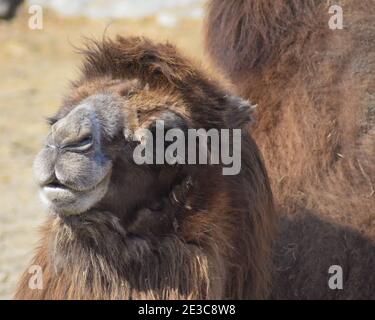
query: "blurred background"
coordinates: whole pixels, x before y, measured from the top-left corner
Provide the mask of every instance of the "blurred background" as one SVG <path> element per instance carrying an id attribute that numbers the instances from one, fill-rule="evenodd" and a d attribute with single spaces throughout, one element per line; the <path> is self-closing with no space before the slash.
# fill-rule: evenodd
<path id="1" fill-rule="evenodd" d="M 20 274 L 24 271 L 36 245 L 38 236 L 38 227 L 42 222 L 46 214 L 43 210 L 38 198 L 32 175 L 32 161 L 43 142 L 48 129 L 45 119 L 56 111 L 62 98 L 68 87 L 69 81 L 76 78 L 80 62 L 80 56 L 76 54 L 73 46 L 80 46 L 83 35 L 100 39 L 105 31 L 107 36 L 122 35 L 143 35 L 159 41 L 168 40 L 175 44 L 189 56 L 203 61 L 202 20 L 204 16 L 204 0 L 32 0 L 28 1 L 14 0 L 0 0 L 0 184 L 0 299 L 11 299 Z M 41 30 L 29 28 L 29 21 L 35 12 L 29 13 L 30 5 L 40 5 L 43 10 L 43 26 Z"/>

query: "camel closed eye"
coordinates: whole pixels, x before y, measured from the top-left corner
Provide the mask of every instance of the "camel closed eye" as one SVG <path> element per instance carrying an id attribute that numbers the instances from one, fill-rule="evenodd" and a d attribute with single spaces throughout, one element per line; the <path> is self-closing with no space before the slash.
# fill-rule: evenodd
<path id="1" fill-rule="evenodd" d="M 76 142 L 71 142 L 63 145 L 62 147 L 63 149 L 72 151 L 77 152 L 81 152 L 89 150 L 93 145 L 93 141 L 92 136 L 88 136 Z"/>

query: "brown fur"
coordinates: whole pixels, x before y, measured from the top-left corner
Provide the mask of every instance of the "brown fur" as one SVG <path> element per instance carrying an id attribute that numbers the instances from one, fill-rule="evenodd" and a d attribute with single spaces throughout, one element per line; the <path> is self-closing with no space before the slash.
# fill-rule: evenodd
<path id="1" fill-rule="evenodd" d="M 372 270 L 375 264 L 375 194 L 374 190 L 375 178 L 375 77 L 375 6 L 373 1 L 344 0 L 340 1 L 304 0 L 277 1 L 261 0 L 231 0 L 227 1 L 211 0 L 208 7 L 206 42 L 208 51 L 216 64 L 232 82 L 236 92 L 257 102 L 256 123 L 252 128 L 252 133 L 263 154 L 278 205 L 281 209 L 283 222 L 275 256 L 277 266 L 273 296 L 279 298 L 375 298 L 375 276 Z M 344 291 L 333 291 L 328 288 L 328 268 L 335 264 L 342 265 L 344 273 Z M 330 16 L 328 10 L 330 4 L 342 5 L 344 15 L 344 30 L 329 30 L 328 23 Z"/>
<path id="2" fill-rule="evenodd" d="M 28 284 L 31 275 L 26 271 L 21 280 L 15 298 L 20 299 L 162 299 L 265 298 L 268 292 L 270 261 L 270 248 L 275 226 L 275 217 L 272 198 L 267 176 L 259 153 L 249 134 L 245 130 L 242 143 L 242 172 L 237 176 L 222 176 L 220 166 L 199 166 L 179 168 L 160 168 L 159 175 L 153 176 L 154 168 L 133 168 L 140 171 L 133 180 L 129 180 L 125 164 L 115 165 L 112 175 L 112 190 L 97 208 L 78 216 L 49 218 L 42 230 L 41 242 L 32 263 L 43 267 L 43 290 L 30 290 Z M 140 127 L 150 123 L 168 109 L 178 113 L 191 128 L 246 128 L 249 120 L 249 111 L 238 108 L 237 99 L 229 99 L 224 91 L 188 60 L 181 56 L 174 47 L 168 44 L 155 44 L 143 38 L 119 38 L 115 41 L 106 40 L 101 43 L 91 43 L 85 52 L 85 59 L 82 78 L 73 85 L 72 93 L 66 98 L 63 106 L 51 122 L 55 122 L 85 98 L 97 92 L 111 92 L 121 96 L 124 102 L 124 111 L 137 114 L 139 122 L 130 125 Z M 146 209 L 153 203 L 164 202 L 172 190 L 179 190 L 178 194 L 185 206 L 170 201 L 165 208 Z M 191 178 L 190 188 L 182 187 L 188 174 Z M 150 178 L 156 181 L 148 190 L 144 185 Z"/>

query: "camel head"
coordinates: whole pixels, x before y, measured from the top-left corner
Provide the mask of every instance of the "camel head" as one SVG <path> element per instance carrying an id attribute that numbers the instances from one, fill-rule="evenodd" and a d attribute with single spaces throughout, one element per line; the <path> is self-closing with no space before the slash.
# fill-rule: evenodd
<path id="1" fill-rule="evenodd" d="M 148 41 L 140 38 L 120 39 L 116 42 L 107 41 L 85 51 L 86 58 L 83 69 L 83 78 L 76 82 L 56 115 L 50 119 L 51 127 L 44 146 L 36 158 L 34 165 L 35 176 L 40 189 L 40 195 L 43 202 L 49 210 L 63 217 L 79 215 L 93 209 L 106 210 L 120 216 L 122 220 L 132 220 L 132 213 L 143 206 L 153 206 L 158 200 L 169 194 L 170 190 L 186 178 L 196 174 L 204 177 L 203 171 L 216 170 L 205 166 L 200 166 L 198 174 L 196 167 L 184 164 L 137 164 L 134 158 L 134 150 L 145 137 L 138 134 L 141 129 L 154 133 L 156 121 L 163 121 L 165 131 L 178 128 L 184 133 L 189 128 L 237 128 L 248 122 L 250 113 L 248 105 L 241 100 L 225 94 L 214 86 L 206 85 L 205 80 L 193 66 L 178 54 L 171 45 L 155 45 Z M 229 110 L 231 117 L 227 116 Z"/>
<path id="2" fill-rule="evenodd" d="M 248 130 L 252 110 L 249 103 L 223 89 L 206 73 L 179 53 L 173 45 L 154 43 L 147 39 L 135 37 L 125 38 L 120 37 L 115 40 L 104 39 L 100 42 L 92 42 L 83 50 L 84 60 L 80 79 L 74 82 L 57 113 L 50 120 L 50 130 L 43 147 L 35 161 L 34 169 L 43 202 L 53 215 L 48 218 L 42 230 L 41 244 L 32 265 L 42 265 L 46 287 L 41 290 L 30 290 L 28 270 L 22 277 L 16 297 L 104 299 L 133 299 L 262 297 L 266 295 L 268 282 L 269 248 L 274 230 L 275 213 L 268 179 L 259 151 Z M 147 146 L 154 146 L 151 153 L 152 161 L 140 162 L 142 146 L 147 154 Z M 176 158 L 181 161 L 173 161 L 173 147 L 187 138 L 187 144 L 177 152 Z M 162 124 L 162 145 L 159 144 L 158 124 Z M 240 171 L 236 164 L 235 155 L 239 155 Z M 233 139 L 239 135 L 240 145 Z"/>

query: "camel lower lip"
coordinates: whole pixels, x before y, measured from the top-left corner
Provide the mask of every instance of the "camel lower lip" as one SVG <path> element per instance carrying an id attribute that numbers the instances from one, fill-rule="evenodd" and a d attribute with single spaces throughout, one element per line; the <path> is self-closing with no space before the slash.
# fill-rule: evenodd
<path id="1" fill-rule="evenodd" d="M 84 190 L 78 190 L 62 185 L 58 185 L 54 186 L 52 185 L 49 185 L 41 187 L 41 190 L 46 193 L 59 192 L 65 192 L 76 193 L 80 193 L 92 191 L 95 187 L 90 189 Z"/>
<path id="2" fill-rule="evenodd" d="M 60 191 L 69 190 L 69 188 L 60 186 L 46 186 L 42 188 L 44 192 L 45 191 L 47 192 L 50 191 Z"/>
<path id="3" fill-rule="evenodd" d="M 56 187 L 46 186 L 42 188 L 42 192 L 46 197 L 48 199 L 52 201 L 55 200 L 55 199 L 65 195 L 65 196 L 73 193 L 73 191 L 68 188 L 64 187 Z"/>

